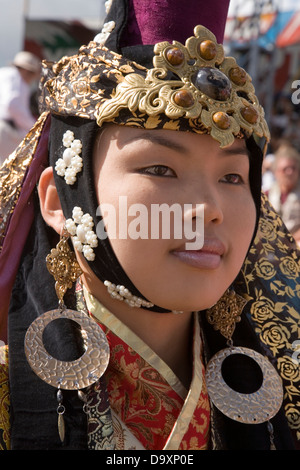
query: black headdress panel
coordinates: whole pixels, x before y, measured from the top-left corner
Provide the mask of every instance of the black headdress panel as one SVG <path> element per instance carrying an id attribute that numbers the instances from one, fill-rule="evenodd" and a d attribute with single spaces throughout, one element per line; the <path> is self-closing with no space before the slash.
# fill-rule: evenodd
<path id="1" fill-rule="evenodd" d="M 77 174 L 76 181 L 73 185 L 67 185 L 64 179 L 54 171 L 55 181 L 62 207 L 65 218 L 72 218 L 72 212 L 74 207 L 80 207 L 84 213 L 90 214 L 93 218 L 95 230 L 96 230 L 97 224 L 101 222 L 101 216 L 97 215 L 97 209 L 99 205 L 96 195 L 93 171 L 93 147 L 97 132 L 99 132 L 99 128 L 95 122 L 81 118 L 73 117 L 64 118 L 59 116 L 52 116 L 50 136 L 50 164 L 54 167 L 57 160 L 62 157 L 64 149 L 62 140 L 65 132 L 70 130 L 74 133 L 74 137 L 82 141 L 82 150 L 83 166 L 81 171 Z M 145 300 L 147 300 L 136 288 L 126 274 L 116 257 L 108 238 L 103 240 L 98 238 L 98 246 L 94 248 L 95 260 L 88 262 L 95 275 L 103 282 L 107 280 L 117 285 L 124 285 L 132 294 Z M 166 310 L 156 306 L 150 309 L 159 312 L 166 312 Z"/>

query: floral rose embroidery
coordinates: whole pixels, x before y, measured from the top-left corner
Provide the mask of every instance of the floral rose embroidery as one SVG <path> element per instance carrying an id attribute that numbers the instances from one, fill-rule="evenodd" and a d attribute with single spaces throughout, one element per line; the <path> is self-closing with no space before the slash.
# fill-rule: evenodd
<path id="1" fill-rule="evenodd" d="M 300 414 L 299 409 L 298 409 L 294 406 L 292 404 L 288 404 L 286 408 L 286 415 L 292 429 L 298 429 L 300 426 Z"/>
<path id="2" fill-rule="evenodd" d="M 260 221 L 259 226 L 259 230 L 263 238 L 268 239 L 266 240 L 271 241 L 275 240 L 276 236 L 276 232 L 272 223 L 268 220 L 261 218 Z"/>
<path id="3" fill-rule="evenodd" d="M 273 319 L 275 306 L 273 302 L 267 299 L 263 300 L 259 300 L 253 303 L 251 307 L 251 314 L 255 320 L 259 323 L 262 323 L 266 321 L 266 319 L 271 319 L 272 317 Z"/>
<path id="4" fill-rule="evenodd" d="M 261 277 L 267 280 L 271 279 L 276 273 L 276 271 L 273 263 L 264 258 L 262 258 L 257 262 L 255 263 L 255 267 L 257 276 Z"/>
<path id="5" fill-rule="evenodd" d="M 270 346 L 270 347 L 276 354 L 277 350 L 284 347 L 289 341 L 291 335 L 289 329 L 283 325 L 279 325 L 276 321 L 265 324 L 261 331 L 260 335 L 264 343 Z"/>
<path id="6" fill-rule="evenodd" d="M 292 257 L 287 257 L 283 259 L 283 260 L 279 265 L 280 271 L 290 279 L 292 279 L 296 278 L 299 273 L 299 267 L 295 261 Z"/>
<path id="7" fill-rule="evenodd" d="M 293 362 L 292 358 L 287 356 L 283 356 L 283 357 L 278 358 L 278 365 L 281 375 L 284 379 L 296 382 L 296 381 L 300 381 L 300 376 L 299 365 L 294 362 Z"/>

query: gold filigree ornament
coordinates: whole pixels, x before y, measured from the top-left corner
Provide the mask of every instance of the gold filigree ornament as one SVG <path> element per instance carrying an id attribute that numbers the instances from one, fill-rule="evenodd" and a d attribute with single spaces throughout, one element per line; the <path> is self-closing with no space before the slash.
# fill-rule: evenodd
<path id="1" fill-rule="evenodd" d="M 62 301 L 66 291 L 71 288 L 73 284 L 82 272 L 78 264 L 76 256 L 74 252 L 70 249 L 68 238 L 64 233 L 56 247 L 52 249 L 50 253 L 46 258 L 46 263 L 48 271 L 55 278 L 55 290 L 60 303 Z"/>
<path id="2" fill-rule="evenodd" d="M 230 146 L 236 137 L 249 136 L 253 134 L 259 138 L 263 137 L 268 141 L 270 136 L 263 109 L 259 104 L 250 76 L 242 68 L 238 66 L 234 58 L 224 56 L 224 50 L 222 45 L 217 43 L 216 36 L 203 26 L 197 26 L 194 31 L 195 36 L 188 38 L 184 46 L 178 41 L 157 43 L 154 48 L 153 68 L 148 71 L 145 77 L 138 73 L 130 73 L 117 85 L 113 97 L 101 103 L 95 114 L 99 127 L 106 121 L 113 121 L 123 108 L 127 108 L 133 113 L 138 111 L 149 116 L 156 116 L 163 113 L 170 119 L 175 120 L 183 117 L 192 121 L 196 120 L 201 122 L 204 132 L 208 133 L 224 147 Z"/>
<path id="3" fill-rule="evenodd" d="M 63 298 L 68 288 L 71 288 L 73 284 L 81 273 L 75 254 L 70 249 L 67 236 L 63 235 L 60 241 L 47 257 L 47 266 L 50 273 L 54 276 L 56 292 L 59 300 L 59 308 L 45 313 L 35 319 L 28 329 L 25 336 L 25 353 L 30 366 L 37 376 L 50 385 L 58 389 L 57 394 L 58 405 L 57 409 L 58 419 L 58 430 L 61 441 L 65 440 L 65 426 L 63 415 L 65 411 L 62 390 L 77 390 L 79 398 L 84 402 L 83 410 L 88 413 L 85 396 L 82 390 L 96 382 L 104 373 L 109 363 L 109 345 L 105 334 L 98 324 L 90 317 L 83 312 L 67 309 L 63 302 Z M 84 347 L 84 354 L 74 361 L 63 361 L 52 356 L 45 348 L 43 338 L 45 328 L 52 322 L 59 319 L 72 320 L 80 326 Z"/>
<path id="4" fill-rule="evenodd" d="M 257 352 L 245 347 L 234 347 L 232 341 L 232 335 L 235 329 L 235 325 L 241 319 L 240 315 L 247 302 L 244 298 L 238 295 L 233 291 L 227 291 L 216 305 L 207 311 L 206 316 L 209 323 L 227 339 L 228 348 L 222 350 L 215 354 L 207 364 L 206 373 L 206 383 L 208 392 L 211 399 L 215 406 L 225 415 L 233 420 L 248 424 L 256 424 L 268 422 L 268 428 L 270 432 L 271 448 L 275 448 L 272 437 L 272 427 L 270 420 L 278 413 L 283 401 L 283 389 L 282 382 L 274 367 L 264 356 Z M 259 389 L 252 393 L 241 393 L 231 388 L 225 381 L 222 374 L 222 368 L 225 360 L 231 355 L 243 355 L 249 357 L 257 363 L 261 370 L 262 376 L 262 383 Z"/>

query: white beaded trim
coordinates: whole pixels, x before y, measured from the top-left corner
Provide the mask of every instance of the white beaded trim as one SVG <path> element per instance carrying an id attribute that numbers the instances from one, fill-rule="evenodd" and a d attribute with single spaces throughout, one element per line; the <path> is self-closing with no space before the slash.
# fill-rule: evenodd
<path id="1" fill-rule="evenodd" d="M 59 176 L 64 176 L 65 181 L 69 185 L 73 185 L 75 182 L 77 173 L 81 171 L 83 164 L 82 158 L 79 155 L 82 149 L 82 142 L 78 139 L 74 139 L 74 133 L 69 130 L 64 133 L 62 141 L 65 148 L 66 147 L 63 153 L 63 157 L 58 159 L 55 166 L 55 170 Z"/>
<path id="2" fill-rule="evenodd" d="M 113 21 L 109 21 L 103 25 L 101 32 L 96 35 L 94 39 L 94 41 L 100 44 L 104 44 L 115 27 L 115 22 Z"/>
<path id="3" fill-rule="evenodd" d="M 155 306 L 151 302 L 147 301 L 136 296 L 131 293 L 125 286 L 121 285 L 116 285 L 107 280 L 103 283 L 107 288 L 108 292 L 113 299 L 117 299 L 118 300 L 123 301 L 132 307 L 147 307 L 149 308 Z"/>
<path id="4" fill-rule="evenodd" d="M 112 1 L 114 0 L 109 0 L 105 1 L 105 9 L 107 14 L 108 14 L 112 5 Z"/>
<path id="5" fill-rule="evenodd" d="M 72 213 L 72 218 L 66 220 L 65 225 L 66 229 L 72 237 L 74 248 L 83 253 L 83 254 L 88 261 L 92 261 L 95 259 L 95 255 L 93 249 L 98 246 L 98 242 L 96 234 L 92 230 L 94 223 L 92 218 L 87 212 L 85 215 L 80 207 L 74 207 Z"/>

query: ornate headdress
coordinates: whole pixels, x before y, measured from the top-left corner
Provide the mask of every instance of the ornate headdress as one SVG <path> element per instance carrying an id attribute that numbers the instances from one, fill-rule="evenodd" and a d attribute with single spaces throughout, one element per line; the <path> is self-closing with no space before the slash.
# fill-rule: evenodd
<path id="1" fill-rule="evenodd" d="M 194 30 L 194 35 L 186 40 L 185 45 L 178 41 L 163 41 L 154 45 L 153 65 L 150 69 L 109 50 L 104 45 L 94 42 L 81 48 L 78 55 L 64 58 L 52 67 L 45 63 L 46 71 L 43 88 L 45 108 L 60 115 L 80 117 L 96 121 L 99 126 L 106 122 L 151 129 L 161 129 L 182 130 L 199 133 L 208 133 L 224 147 L 231 145 L 236 137 L 249 137 L 264 138 L 264 144 L 270 137 L 263 109 L 258 102 L 250 76 L 236 62 L 234 58 L 225 56 L 222 44 L 218 44 L 216 36 L 204 26 L 197 26 Z"/>

